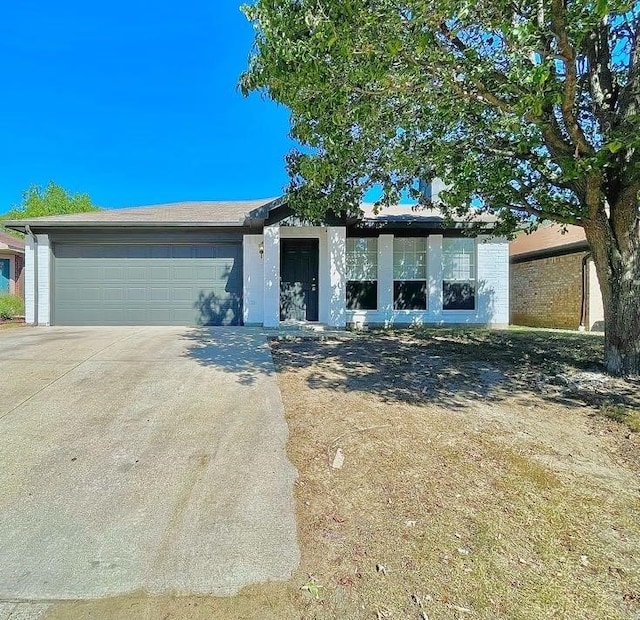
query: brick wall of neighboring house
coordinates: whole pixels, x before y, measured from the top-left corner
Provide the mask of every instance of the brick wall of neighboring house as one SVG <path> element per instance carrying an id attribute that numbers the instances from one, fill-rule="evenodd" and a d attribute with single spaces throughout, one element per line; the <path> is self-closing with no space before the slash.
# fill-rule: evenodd
<path id="1" fill-rule="evenodd" d="M 15 254 L 15 294 L 21 297 L 24 297 L 24 257 L 19 254 Z"/>
<path id="2" fill-rule="evenodd" d="M 539 327 L 574 329 L 579 328 L 581 313 L 582 259 L 588 252 L 574 252 L 569 254 L 528 260 L 511 264 L 510 275 L 510 316 L 512 324 Z"/>

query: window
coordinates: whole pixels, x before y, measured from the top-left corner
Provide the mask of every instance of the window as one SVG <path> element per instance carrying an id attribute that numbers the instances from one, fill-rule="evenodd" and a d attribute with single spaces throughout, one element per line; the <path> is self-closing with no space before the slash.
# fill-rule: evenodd
<path id="1" fill-rule="evenodd" d="M 377 267 L 378 263 L 377 252 L 377 238 L 347 238 L 346 267 L 347 275 L 346 298 L 346 305 L 348 310 L 377 310 Z"/>
<path id="2" fill-rule="evenodd" d="M 470 238 L 443 238 L 443 310 L 471 310 L 475 309 L 476 283 L 475 278 L 475 240 Z"/>
<path id="3" fill-rule="evenodd" d="M 427 238 L 394 238 L 393 272 L 394 278 L 394 310 L 426 310 L 427 306 Z"/>

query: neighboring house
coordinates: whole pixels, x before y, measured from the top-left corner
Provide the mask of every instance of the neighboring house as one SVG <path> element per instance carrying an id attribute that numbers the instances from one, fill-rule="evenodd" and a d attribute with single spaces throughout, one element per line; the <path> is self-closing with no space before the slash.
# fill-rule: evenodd
<path id="1" fill-rule="evenodd" d="M 275 328 L 283 321 L 315 321 L 340 328 L 348 324 L 476 324 L 504 326 L 508 323 L 508 242 L 485 235 L 473 239 L 462 235 L 463 223 L 446 228 L 438 211 L 415 211 L 409 206 L 400 206 L 374 214 L 372 206 L 363 205 L 363 216 L 349 220 L 329 216 L 323 225 L 308 225 L 295 216 L 281 199 L 237 202 L 196 202 L 102 211 L 5 223 L 11 228 L 26 232 L 26 322 L 42 325 L 127 325 L 131 324 L 222 325 L 262 325 Z M 492 222 L 485 220 L 489 234 Z"/>
<path id="2" fill-rule="evenodd" d="M 11 294 L 23 296 L 23 274 L 25 246 L 24 241 L 2 231 L 0 231 L 0 294 Z"/>
<path id="3" fill-rule="evenodd" d="M 583 229 L 576 226 L 568 226 L 565 233 L 559 224 L 548 224 L 529 234 L 522 234 L 510 243 L 510 283 L 511 299 L 510 316 L 512 324 L 528 326 L 602 331 L 604 323 L 603 304 L 596 272 Z"/>

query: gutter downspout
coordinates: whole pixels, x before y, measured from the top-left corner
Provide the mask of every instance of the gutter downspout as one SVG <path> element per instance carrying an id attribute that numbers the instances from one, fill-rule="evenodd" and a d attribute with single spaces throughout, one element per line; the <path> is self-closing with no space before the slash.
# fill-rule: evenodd
<path id="1" fill-rule="evenodd" d="M 33 295 L 34 303 L 34 325 L 38 325 L 38 253 L 38 245 L 37 236 L 32 231 L 28 223 L 25 227 L 25 232 L 33 241 L 34 248 L 33 249 L 33 275 L 34 297 Z"/>
<path id="2" fill-rule="evenodd" d="M 587 308 L 588 272 L 587 268 L 588 262 L 591 258 L 591 253 L 587 253 L 582 259 L 581 296 L 581 310 L 580 323 L 577 331 L 586 331 Z"/>

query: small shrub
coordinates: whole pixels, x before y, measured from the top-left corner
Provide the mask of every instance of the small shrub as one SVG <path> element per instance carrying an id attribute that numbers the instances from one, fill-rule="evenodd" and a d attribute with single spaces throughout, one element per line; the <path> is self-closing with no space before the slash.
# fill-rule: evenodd
<path id="1" fill-rule="evenodd" d="M 622 406 L 605 404 L 601 408 L 601 414 L 610 419 L 626 425 L 632 432 L 640 432 L 640 410 Z"/>
<path id="2" fill-rule="evenodd" d="M 0 320 L 5 320 L 12 319 L 17 316 L 20 316 L 24 314 L 24 304 L 22 299 L 16 295 L 4 294 L 0 294 Z"/>

